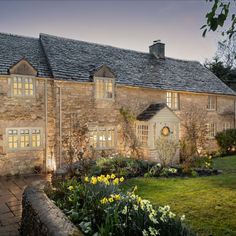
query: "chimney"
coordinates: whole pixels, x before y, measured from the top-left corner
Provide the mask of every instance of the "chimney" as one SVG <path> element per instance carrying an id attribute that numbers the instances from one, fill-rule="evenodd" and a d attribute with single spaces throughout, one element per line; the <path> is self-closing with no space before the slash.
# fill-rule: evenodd
<path id="1" fill-rule="evenodd" d="M 153 45 L 149 46 L 149 53 L 154 55 L 157 59 L 165 59 L 165 44 L 160 42 L 162 41 L 160 40 L 155 40 L 154 42 L 153 40 Z"/>

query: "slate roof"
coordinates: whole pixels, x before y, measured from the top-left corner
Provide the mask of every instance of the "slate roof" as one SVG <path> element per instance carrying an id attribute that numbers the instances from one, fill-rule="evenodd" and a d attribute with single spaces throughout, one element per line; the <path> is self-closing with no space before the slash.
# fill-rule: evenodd
<path id="1" fill-rule="evenodd" d="M 0 74 L 8 74 L 9 68 L 15 64 L 23 58 L 25 58 L 38 72 L 38 76 L 43 77 L 51 77 L 51 73 L 39 39 L 35 38 L 25 37 L 16 35 L 6 34 L 0 33 Z"/>
<path id="2" fill-rule="evenodd" d="M 202 66 L 199 62 L 193 61 L 187 61 L 168 58 L 164 60 L 155 58 L 154 56 L 150 54 L 103 45 L 68 39 L 42 34 L 40 36 L 42 44 L 44 48 L 52 70 L 53 76 L 58 79 L 82 81 L 88 81 L 93 70 L 104 64 L 110 67 L 116 75 L 116 83 L 120 84 L 168 90 L 225 94 L 232 95 L 236 95 L 234 92 L 211 72 Z"/>
<path id="3" fill-rule="evenodd" d="M 226 85 L 211 72 L 202 66 L 199 62 L 193 61 L 188 61 L 173 59 L 168 57 L 164 60 L 160 59 L 156 59 L 153 55 L 146 53 L 91 43 L 43 34 L 40 34 L 40 39 L 4 34 L 0 34 L 0 74 L 7 74 L 9 67 L 24 57 L 38 70 L 39 76 L 47 77 L 51 76 L 59 80 L 72 80 L 81 82 L 90 81 L 93 73 L 96 69 L 103 65 L 110 67 L 116 76 L 116 83 L 125 85 L 136 86 L 166 90 L 187 91 L 192 92 L 224 94 L 229 95 L 236 95 L 236 93 Z"/>
<path id="4" fill-rule="evenodd" d="M 156 103 L 158 104 L 153 104 L 149 105 L 149 107 L 143 111 L 143 112 L 138 115 L 136 119 L 140 121 L 147 121 L 151 119 L 153 117 L 161 110 L 166 107 L 168 106 L 164 103 Z"/>

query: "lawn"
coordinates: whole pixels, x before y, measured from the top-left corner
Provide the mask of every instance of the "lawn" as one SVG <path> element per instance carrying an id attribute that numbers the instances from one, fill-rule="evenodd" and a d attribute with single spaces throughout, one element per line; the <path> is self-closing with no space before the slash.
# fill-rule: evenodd
<path id="1" fill-rule="evenodd" d="M 206 235 L 221 236 L 225 235 L 236 236 L 236 156 L 231 156 L 229 157 L 219 158 L 214 160 L 214 167 L 223 170 L 222 174 L 217 176 L 190 178 L 135 178 L 127 181 L 127 186 L 132 186 L 136 185 L 138 188 L 138 194 L 144 198 L 150 200 L 153 204 L 160 205 L 170 205 L 173 212 L 177 213 L 179 215 L 186 214 L 186 223 L 191 226 L 192 229 L 200 235 Z"/>

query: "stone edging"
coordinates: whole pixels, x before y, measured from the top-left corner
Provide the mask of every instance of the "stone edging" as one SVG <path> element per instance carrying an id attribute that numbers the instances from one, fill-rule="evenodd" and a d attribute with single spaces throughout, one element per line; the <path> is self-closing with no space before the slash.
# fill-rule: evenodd
<path id="1" fill-rule="evenodd" d="M 78 229 L 66 216 L 47 196 L 43 190 L 45 186 L 46 182 L 44 181 L 38 181 L 29 186 L 24 190 L 22 202 L 22 209 L 23 207 L 21 226 L 20 231 L 21 235 L 26 236 L 84 236 Z"/>

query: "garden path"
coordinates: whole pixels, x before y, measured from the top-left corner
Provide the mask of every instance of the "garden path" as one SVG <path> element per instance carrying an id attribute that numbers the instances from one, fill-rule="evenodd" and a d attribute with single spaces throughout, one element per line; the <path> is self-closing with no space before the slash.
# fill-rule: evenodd
<path id="1" fill-rule="evenodd" d="M 47 175 L 33 175 L 29 176 L 6 177 L 0 177 L 0 236 L 19 236 L 18 228 L 19 229 L 22 211 L 22 194 L 26 186 L 33 182 L 33 181 L 45 179 L 49 180 L 51 176 Z"/>

